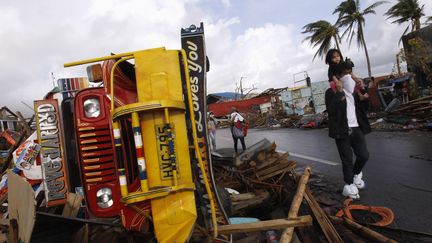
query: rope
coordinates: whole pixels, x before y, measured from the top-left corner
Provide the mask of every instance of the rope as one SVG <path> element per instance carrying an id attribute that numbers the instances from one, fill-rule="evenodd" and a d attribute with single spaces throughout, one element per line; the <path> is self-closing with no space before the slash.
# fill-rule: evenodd
<path id="1" fill-rule="evenodd" d="M 351 210 L 365 211 L 374 213 L 380 215 L 382 219 L 374 223 L 372 223 L 372 225 L 381 226 L 387 226 L 389 225 L 393 222 L 394 218 L 394 214 L 392 210 L 386 207 L 371 206 L 361 205 L 355 205 L 350 203 L 354 200 L 350 199 L 346 199 L 344 202 L 344 207 L 336 213 L 336 217 L 346 217 L 351 220 L 355 221 L 352 216 L 351 214 Z"/>

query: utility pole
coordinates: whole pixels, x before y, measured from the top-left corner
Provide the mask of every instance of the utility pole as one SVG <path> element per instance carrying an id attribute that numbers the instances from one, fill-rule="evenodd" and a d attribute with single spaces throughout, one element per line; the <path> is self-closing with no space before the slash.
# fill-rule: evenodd
<path id="1" fill-rule="evenodd" d="M 396 56 L 396 62 L 398 74 L 398 76 L 401 76 L 401 72 L 399 58 L 399 53 L 397 53 Z"/>
<path id="2" fill-rule="evenodd" d="M 247 78 L 248 77 L 243 77 L 243 75 L 240 79 L 240 87 L 241 99 L 243 99 L 243 91 L 242 80 L 243 78 Z"/>
<path id="3" fill-rule="evenodd" d="M 27 107 L 32 111 L 34 112 L 34 108 L 27 104 L 23 101 L 20 102 L 25 105 Z"/>
<path id="4" fill-rule="evenodd" d="M 236 92 L 240 92 L 241 96 L 240 98 L 243 99 L 243 89 L 242 80 L 248 77 L 241 76 L 240 79 L 239 84 L 240 85 L 236 87 Z M 237 101 L 237 98 L 236 99 Z"/>
<path id="5" fill-rule="evenodd" d="M 236 93 L 240 91 L 241 97 L 240 99 L 243 100 L 245 96 L 246 96 L 252 91 L 257 89 L 254 84 L 253 84 L 251 88 L 249 88 L 243 87 L 243 85 L 242 80 L 248 78 L 243 76 L 239 78 L 241 79 L 240 80 L 238 86 L 236 86 Z"/>
<path id="6" fill-rule="evenodd" d="M 53 87 L 56 87 L 55 82 L 55 78 L 53 72 L 51 72 L 52 81 L 53 83 Z"/>

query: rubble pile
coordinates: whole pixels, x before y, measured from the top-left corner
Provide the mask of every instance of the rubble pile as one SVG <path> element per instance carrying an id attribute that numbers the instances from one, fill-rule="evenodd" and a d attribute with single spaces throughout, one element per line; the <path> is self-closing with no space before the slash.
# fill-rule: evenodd
<path id="1" fill-rule="evenodd" d="M 275 220 L 295 218 L 310 216 L 312 220 L 311 224 L 295 226 L 295 232 L 292 239 L 297 239 L 301 242 L 374 242 L 385 239 L 385 242 L 396 242 L 382 234 L 365 227 L 352 219 L 339 218 L 328 215 L 335 215 L 337 211 L 343 208 L 343 198 L 333 183 L 326 181 L 323 176 L 310 174 L 310 167 L 302 168 L 297 168 L 297 163 L 289 158 L 289 153 L 276 153 L 276 144 L 263 139 L 235 157 L 224 156 L 220 153 L 212 153 L 215 180 L 219 186 L 224 187 L 229 194 L 230 202 L 225 205 L 226 211 L 233 220 L 239 217 L 252 217 L 257 221 L 253 225 L 260 223 L 264 225 L 274 224 L 272 229 L 258 232 L 251 226 L 250 231 L 245 230 L 239 231 L 234 235 L 235 242 L 245 242 L 269 240 L 269 234 L 274 239 L 279 239 L 283 240 L 287 231 L 277 225 Z M 364 223 L 365 215 L 354 214 Z M 303 178 L 307 173 L 307 179 Z M 367 217 L 371 218 L 370 212 Z M 392 236 L 398 238 L 397 234 Z"/>
<path id="2" fill-rule="evenodd" d="M 398 103 L 392 107 L 386 112 L 379 113 L 372 116 L 370 116 L 371 120 L 371 124 L 374 129 L 381 130 L 393 131 L 402 130 L 418 130 L 422 129 L 427 130 L 432 130 L 432 96 L 426 96 L 421 98 L 410 101 L 402 104 Z"/>

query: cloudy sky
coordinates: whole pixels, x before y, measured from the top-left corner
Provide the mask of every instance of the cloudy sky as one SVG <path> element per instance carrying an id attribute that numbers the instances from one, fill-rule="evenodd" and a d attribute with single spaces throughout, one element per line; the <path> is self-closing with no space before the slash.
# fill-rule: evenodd
<path id="1" fill-rule="evenodd" d="M 164 46 L 168 49 L 180 49 L 180 28 L 204 22 L 207 52 L 211 63 L 211 70 L 208 74 L 208 93 L 234 91 L 242 76 L 243 87 L 255 87 L 259 92 L 271 87 L 279 88 L 293 85 L 293 80 L 301 77 L 297 73 L 306 71 L 313 82 L 326 80 L 327 67 L 322 59 L 318 58 L 311 62 L 316 49 L 311 48 L 308 43 L 301 41 L 307 36 L 301 33 L 303 25 L 322 19 L 334 23 L 337 17 L 331 14 L 340 1 L 326 0 L 287 1 L 283 0 L 179 0 L 171 1 L 149 0 L 81 0 L 69 1 L 47 0 L 31 1 L 16 0 L 12 1 L 0 1 L 0 96 L 0 107 L 7 106 L 15 111 L 31 114 L 31 110 L 25 106 L 23 102 L 32 106 L 33 100 L 40 99 L 53 87 L 53 78 L 76 77 L 85 75 L 85 67 L 63 68 L 63 63 L 117 53 Z M 377 8 L 377 14 L 366 16 L 365 36 L 371 60 L 373 76 L 391 72 L 395 62 L 395 55 L 400 48 L 398 41 L 406 26 L 394 24 L 383 15 L 397 0 L 390 0 L 389 3 Z M 345 40 L 341 48 L 344 54 L 352 59 L 356 66 L 354 71 L 360 76 L 366 76 L 367 72 L 363 49 L 358 49 L 354 42 L 351 48 Z M 422 4 L 426 4 L 425 11 L 428 16 L 432 16 L 432 2 L 428 0 L 418 0 Z M 362 10 L 375 1 L 361 0 Z"/>

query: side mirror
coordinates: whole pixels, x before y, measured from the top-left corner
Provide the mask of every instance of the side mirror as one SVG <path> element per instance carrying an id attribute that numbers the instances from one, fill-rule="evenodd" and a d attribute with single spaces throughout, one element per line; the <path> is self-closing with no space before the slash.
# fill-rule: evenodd
<path id="1" fill-rule="evenodd" d="M 95 65 L 87 66 L 87 73 L 89 81 L 90 82 L 94 83 L 98 83 L 103 81 L 102 68 L 101 64 L 93 64 Z"/>

